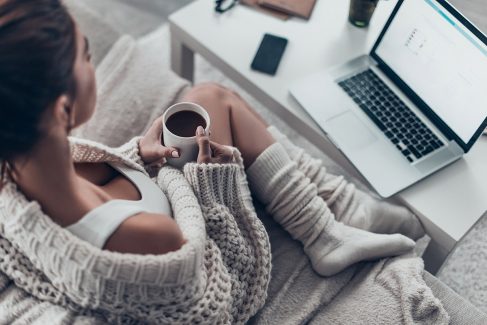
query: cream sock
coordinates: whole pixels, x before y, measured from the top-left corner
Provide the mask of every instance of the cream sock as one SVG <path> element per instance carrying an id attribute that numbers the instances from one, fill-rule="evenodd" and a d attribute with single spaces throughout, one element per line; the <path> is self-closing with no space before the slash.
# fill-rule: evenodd
<path id="1" fill-rule="evenodd" d="M 334 213 L 337 220 L 347 225 L 376 233 L 390 234 L 399 233 L 415 240 L 425 235 L 424 230 L 419 220 L 411 211 L 404 207 L 392 204 L 383 200 L 378 200 L 372 196 L 358 189 L 351 183 L 347 182 L 343 176 L 336 176 L 328 173 L 321 160 L 312 157 L 302 149 L 295 145 L 274 126 L 270 126 L 268 130 L 278 142 L 282 144 L 293 161 L 297 163 L 299 168 L 313 183 L 317 185 L 318 193 L 328 204 L 330 208 Z"/>
<path id="2" fill-rule="evenodd" d="M 297 167 L 280 143 L 276 143 L 266 149 L 247 170 L 248 179 L 253 192 L 260 201 L 265 204 L 267 211 L 297 240 L 301 241 L 314 269 L 321 275 L 328 276 L 338 273 L 347 267 L 357 262 L 402 254 L 412 249 L 416 243 L 400 234 L 390 235 L 375 234 L 348 226 L 336 221 L 333 214 L 322 197 L 318 195 L 317 187 Z"/>

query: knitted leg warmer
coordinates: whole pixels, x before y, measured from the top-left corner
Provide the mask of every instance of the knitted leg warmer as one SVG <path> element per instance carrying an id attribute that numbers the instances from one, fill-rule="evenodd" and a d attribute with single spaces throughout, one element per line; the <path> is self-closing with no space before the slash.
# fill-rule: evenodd
<path id="1" fill-rule="evenodd" d="M 271 126 L 267 129 L 278 142 L 282 144 L 293 161 L 297 163 L 299 168 L 313 183 L 317 185 L 318 193 L 327 203 L 336 216 L 337 220 L 347 225 L 376 233 L 390 234 L 395 233 L 399 233 L 415 240 L 425 235 L 424 230 L 419 220 L 414 214 L 404 207 L 392 204 L 386 201 L 380 201 L 374 198 L 370 195 L 360 190 L 355 188 L 354 184 L 347 182 L 343 176 L 336 176 L 328 173 L 321 160 L 313 158 L 302 149 L 295 145 L 275 127 Z"/>
<path id="2" fill-rule="evenodd" d="M 275 143 L 266 149 L 247 170 L 248 179 L 254 194 L 265 205 L 267 210 L 284 229 L 303 244 L 305 252 L 310 259 L 313 267 L 320 275 L 329 276 L 337 273 L 357 262 L 402 254 L 413 248 L 415 243 L 411 240 L 399 234 L 391 235 L 374 234 L 355 228 L 347 226 L 335 220 L 334 216 L 323 199 L 318 195 L 317 188 L 297 167 L 280 143 Z"/>

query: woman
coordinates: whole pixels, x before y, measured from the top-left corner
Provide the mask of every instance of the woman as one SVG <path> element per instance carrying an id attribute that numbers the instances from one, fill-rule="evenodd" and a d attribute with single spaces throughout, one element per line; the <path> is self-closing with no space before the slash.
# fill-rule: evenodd
<path id="1" fill-rule="evenodd" d="M 83 310 L 102 308 L 107 318 L 129 312 L 132 317 L 149 317 L 155 306 L 148 304 L 131 309 L 125 305 L 83 299 L 84 290 L 72 282 L 52 279 L 57 273 L 34 256 L 35 244 L 28 246 L 18 234 L 30 235 L 25 222 L 42 214 L 80 239 L 102 250 L 126 254 L 95 253 L 108 258 L 131 259 L 139 264 L 146 260 L 130 254 L 170 256 L 174 253 L 189 252 L 194 238 L 186 238 L 185 229 L 178 220 L 178 211 L 183 211 L 173 203 L 177 190 L 171 189 L 174 170 L 164 165 L 164 158 L 178 156 L 177 149 L 161 146 L 161 118 L 157 119 L 147 133 L 116 150 L 94 143 L 68 138 L 69 132 L 84 123 L 92 116 L 96 101 L 94 69 L 91 63 L 88 42 L 59 0 L 2 0 L 0 4 L 0 154 L 3 182 L 0 199 L 4 201 L 4 236 L 28 259 L 32 253 L 33 266 L 51 280 L 56 292 L 62 292 L 64 304 Z M 270 271 L 268 241 L 262 235 L 264 229 L 255 217 L 247 187 L 246 176 L 255 196 L 266 205 L 268 212 L 296 239 L 301 241 L 315 271 L 324 276 L 332 275 L 359 261 L 402 254 L 415 246 L 413 241 L 399 234 L 387 235 L 373 233 L 401 233 L 415 239 L 424 234 L 415 216 L 405 209 L 372 199 L 338 176 L 329 175 L 319 161 L 313 159 L 261 119 L 236 93 L 217 85 L 199 85 L 188 92 L 183 100 L 198 103 L 207 110 L 211 118 L 211 137 L 200 127 L 196 131 L 199 148 L 198 162 L 185 165 L 184 174 L 197 198 L 205 220 L 210 244 L 205 244 L 205 258 L 216 258 L 223 271 L 208 272 L 206 276 L 218 274 L 221 287 L 230 286 L 233 297 L 219 301 L 219 306 L 199 305 L 195 297 L 208 297 L 194 293 L 212 286 L 194 286 L 193 298 L 173 292 L 174 301 L 164 301 L 169 305 L 184 301 L 183 313 L 168 308 L 161 317 L 174 320 L 197 309 L 203 320 L 213 319 L 244 322 L 263 304 Z M 228 242 L 217 235 L 226 232 L 246 249 L 228 257 Z M 253 286 L 259 293 L 254 300 L 237 288 L 237 283 Z M 49 230 L 78 245 L 77 239 L 49 224 Z M 158 173 L 157 187 L 143 168 L 150 167 Z M 9 208 L 10 201 L 22 201 L 26 210 Z M 32 230 L 31 241 L 42 245 L 42 236 Z M 51 262 L 63 270 L 62 253 Z M 241 280 L 244 274 L 251 274 L 260 281 Z M 164 309 L 160 300 L 143 296 L 148 301 L 157 302 L 159 310 Z M 37 202 L 43 211 L 32 210 L 29 202 Z M 16 215 L 17 224 L 11 220 L 5 211 Z M 239 253 L 247 258 L 246 263 L 241 263 Z M 88 275 L 77 269 L 72 274 Z M 232 294 L 220 288 L 226 297 Z"/>

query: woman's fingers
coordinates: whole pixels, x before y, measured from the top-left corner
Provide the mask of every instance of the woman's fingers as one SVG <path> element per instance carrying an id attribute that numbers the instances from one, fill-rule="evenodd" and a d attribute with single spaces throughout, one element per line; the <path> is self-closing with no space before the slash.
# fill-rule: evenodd
<path id="1" fill-rule="evenodd" d="M 163 120 L 162 116 L 157 119 L 154 122 L 150 130 L 152 135 L 156 141 L 157 144 L 159 144 L 158 149 L 158 155 L 161 157 L 166 158 L 170 157 L 174 158 L 178 158 L 181 156 L 180 155 L 177 149 L 172 147 L 165 147 L 161 140 L 162 140 L 163 126 Z"/>
<path id="2" fill-rule="evenodd" d="M 196 136 L 199 149 L 199 152 L 197 160 L 198 163 L 218 163 L 222 164 L 232 162 L 234 157 L 233 156 L 233 150 L 227 147 L 217 143 L 210 140 L 203 127 L 199 126 L 196 132 Z"/>
<path id="3" fill-rule="evenodd" d="M 170 157 L 175 158 L 179 158 L 179 153 L 177 149 L 171 147 L 167 147 L 161 146 L 158 149 L 158 156 L 161 157 L 167 158 Z"/>
<path id="4" fill-rule="evenodd" d="M 160 139 L 162 134 L 163 129 L 162 122 L 162 117 L 159 117 L 153 122 L 151 126 L 147 132 L 148 135 L 155 139 Z"/>
<path id="5" fill-rule="evenodd" d="M 215 163 L 219 163 L 221 164 L 228 163 L 232 162 L 234 157 L 233 152 L 234 151 L 226 146 L 225 146 L 212 141 L 210 143 L 210 147 L 213 153 Z"/>
<path id="6" fill-rule="evenodd" d="M 149 129 L 140 141 L 139 144 L 139 153 L 143 161 L 147 164 L 152 164 L 156 163 L 163 162 L 165 158 L 179 158 L 180 155 L 177 149 L 172 147 L 165 147 L 162 142 L 162 117 L 159 117 L 154 121 Z"/>
<path id="7" fill-rule="evenodd" d="M 210 142 L 209 138 L 206 134 L 205 130 L 202 126 L 198 126 L 196 133 L 196 136 L 199 149 L 199 152 L 197 160 L 198 163 L 210 163 L 211 161 L 211 153 Z"/>
<path id="8" fill-rule="evenodd" d="M 139 152 L 143 160 L 147 164 L 153 164 L 157 163 L 162 162 L 167 158 L 171 157 L 174 158 L 179 158 L 179 153 L 177 149 L 170 147 L 165 147 L 159 144 L 154 144 L 144 145 L 141 140 L 139 147 L 140 148 Z"/>

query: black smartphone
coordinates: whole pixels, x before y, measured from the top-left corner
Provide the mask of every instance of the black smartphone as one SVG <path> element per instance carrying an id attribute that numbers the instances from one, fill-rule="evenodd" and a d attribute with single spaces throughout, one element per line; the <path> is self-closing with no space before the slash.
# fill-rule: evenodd
<path id="1" fill-rule="evenodd" d="M 269 34 L 265 34 L 261 42 L 257 52 L 255 56 L 251 65 L 251 69 L 258 71 L 271 75 L 275 75 L 281 59 L 287 45 L 288 40 L 282 37 L 277 36 Z"/>

